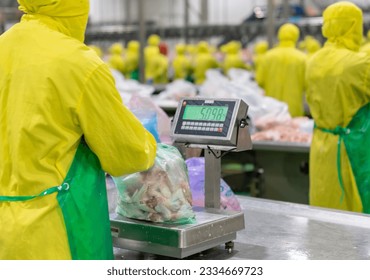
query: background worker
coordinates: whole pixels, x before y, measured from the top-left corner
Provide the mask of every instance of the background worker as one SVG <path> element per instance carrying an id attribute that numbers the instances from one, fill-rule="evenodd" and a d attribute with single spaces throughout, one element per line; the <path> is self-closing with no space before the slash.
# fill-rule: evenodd
<path id="1" fill-rule="evenodd" d="M 147 44 L 144 51 L 145 61 L 145 79 L 148 84 L 166 84 L 168 81 L 168 63 L 169 65 L 168 59 L 165 55 L 160 52 L 160 47 L 161 40 L 159 36 L 155 34 L 153 34 L 148 37 Z"/>
<path id="2" fill-rule="evenodd" d="M 197 48 L 197 52 L 194 59 L 194 78 L 195 84 L 199 85 L 203 83 L 204 82 L 206 78 L 206 74 L 207 70 L 214 68 L 216 68 L 219 66 L 216 59 L 215 58 L 210 52 L 209 46 L 207 42 L 203 41 L 202 41 L 198 43 Z"/>
<path id="3" fill-rule="evenodd" d="M 226 76 L 227 76 L 230 69 L 234 68 L 247 70 L 248 68 L 245 62 L 244 62 L 240 53 L 241 49 L 241 43 L 236 41 L 230 41 L 226 46 L 225 52 L 226 52 L 225 58 L 223 62 L 223 71 Z"/>
<path id="4" fill-rule="evenodd" d="M 173 60 L 172 62 L 172 66 L 174 71 L 174 79 L 184 79 L 188 80 L 190 79 L 191 69 L 191 62 L 189 58 L 187 57 L 186 52 L 186 46 L 183 44 L 177 44 L 176 47 L 176 55 Z"/>
<path id="5" fill-rule="evenodd" d="M 126 54 L 124 62 L 125 68 L 125 77 L 128 79 L 139 80 L 139 68 L 140 44 L 138 41 L 132 40 L 128 42 Z"/>
<path id="6" fill-rule="evenodd" d="M 0 235 L 0 259 L 113 259 L 113 253 L 104 172 L 117 176 L 148 169 L 153 165 L 156 151 L 156 143 L 154 138 L 123 104 L 107 66 L 94 51 L 83 43 L 89 11 L 89 0 L 17 0 L 24 14 L 20 22 L 0 36 Z"/>
<path id="7" fill-rule="evenodd" d="M 268 42 L 263 40 L 256 43 L 253 49 L 254 53 L 253 60 L 253 70 L 256 72 L 261 61 L 265 55 L 268 50 Z"/>
<path id="8" fill-rule="evenodd" d="M 117 71 L 122 75 L 126 74 L 125 73 L 124 51 L 124 48 L 122 44 L 120 43 L 115 43 L 110 46 L 109 50 L 108 65 L 113 69 Z"/>
<path id="9" fill-rule="evenodd" d="M 370 155 L 368 146 L 370 142 L 370 111 L 369 107 L 370 95 L 370 57 L 365 53 L 359 52 L 362 38 L 362 29 L 363 23 L 362 12 L 355 4 L 348 2 L 339 2 L 329 6 L 323 13 L 323 35 L 327 40 L 323 48 L 318 51 L 308 62 L 307 73 L 307 99 L 316 127 L 314 131 L 310 154 L 310 188 L 309 197 L 311 205 L 361 212 L 370 213 Z"/>
<path id="10" fill-rule="evenodd" d="M 306 55 L 295 47 L 300 33 L 298 27 L 292 24 L 288 23 L 283 25 L 279 28 L 278 35 L 279 42 L 278 46 L 268 51 L 258 67 L 256 74 L 256 81 L 265 91 L 266 95 L 287 103 L 290 114 L 294 117 L 304 115 L 304 100 L 303 100 L 305 85 Z"/>

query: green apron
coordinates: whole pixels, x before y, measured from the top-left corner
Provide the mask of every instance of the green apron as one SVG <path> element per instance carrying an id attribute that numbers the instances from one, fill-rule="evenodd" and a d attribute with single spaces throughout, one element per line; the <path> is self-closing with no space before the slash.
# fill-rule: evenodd
<path id="1" fill-rule="evenodd" d="M 342 197 L 344 194 L 344 190 L 341 172 L 341 156 L 340 151 L 342 141 L 344 142 L 345 146 L 351 166 L 362 203 L 363 207 L 363 212 L 370 214 L 370 150 L 368 145 L 370 145 L 370 103 L 369 103 L 358 110 L 358 111 L 352 119 L 348 126 L 344 128 L 339 126 L 332 130 L 318 127 L 317 128 L 325 132 L 338 135 L 337 162 L 338 177 L 342 191 Z"/>
<path id="2" fill-rule="evenodd" d="M 104 260 L 113 259 L 113 250 L 110 226 L 105 180 L 105 174 L 101 168 L 100 163 L 96 155 L 92 152 L 84 141 L 81 141 L 78 148 L 72 164 L 64 181 L 61 185 L 47 189 L 37 195 L 31 196 L 0 196 L 0 201 L 12 201 L 15 203 L 18 201 L 24 201 L 58 192 L 57 197 L 65 222 L 72 259 L 87 260 L 92 259 L 96 260 L 100 259 Z"/>

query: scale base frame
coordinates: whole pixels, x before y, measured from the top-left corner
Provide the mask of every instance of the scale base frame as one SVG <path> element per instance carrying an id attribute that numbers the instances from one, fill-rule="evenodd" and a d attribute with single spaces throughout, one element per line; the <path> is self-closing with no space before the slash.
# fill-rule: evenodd
<path id="1" fill-rule="evenodd" d="M 114 214 L 111 215 L 111 229 L 114 247 L 142 252 L 181 259 L 204 251 L 218 246 L 222 244 L 229 244 L 236 239 L 237 231 L 245 229 L 244 213 L 239 211 L 228 211 L 209 208 L 193 207 L 196 217 L 196 222 L 192 224 L 180 225 L 158 224 L 130 219 Z M 231 253 L 230 247 L 226 247 Z"/>

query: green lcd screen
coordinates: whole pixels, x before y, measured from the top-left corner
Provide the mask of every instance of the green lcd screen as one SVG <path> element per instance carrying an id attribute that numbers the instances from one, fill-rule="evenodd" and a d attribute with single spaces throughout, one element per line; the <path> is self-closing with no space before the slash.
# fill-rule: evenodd
<path id="1" fill-rule="evenodd" d="M 206 121 L 217 121 L 224 122 L 226 118 L 228 110 L 228 106 L 217 106 L 197 105 L 187 105 L 185 108 L 183 116 L 184 121 L 185 120 Z"/>

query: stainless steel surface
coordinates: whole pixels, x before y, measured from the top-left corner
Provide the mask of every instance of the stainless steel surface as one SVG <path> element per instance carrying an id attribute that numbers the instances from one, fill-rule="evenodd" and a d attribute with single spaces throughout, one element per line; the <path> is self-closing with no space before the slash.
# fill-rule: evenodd
<path id="1" fill-rule="evenodd" d="M 211 208 L 220 209 L 220 189 L 219 184 L 220 186 L 221 172 L 221 151 L 213 151 L 213 154 L 209 149 L 204 151 L 205 161 L 205 187 L 204 191 L 205 197 L 205 208 Z"/>
<path id="2" fill-rule="evenodd" d="M 237 196 L 243 209 L 246 229 L 238 232 L 233 252 L 229 254 L 221 245 L 190 257 L 187 259 L 204 259 L 221 260 L 225 259 L 282 260 L 370 260 L 370 215 L 327 209 L 292 203 L 283 202 L 247 197 Z M 170 259 L 170 258 L 152 254 L 143 253 L 115 248 L 115 259 Z"/>
<path id="3" fill-rule="evenodd" d="M 226 211 L 194 207 L 196 218 L 196 222 L 191 224 L 179 225 L 159 224 L 125 218 L 115 214 L 111 214 L 111 229 L 115 248 L 116 247 L 161 255 L 178 258 L 183 258 L 188 256 L 217 246 L 220 244 L 232 241 L 236 238 L 236 232 L 245 229 L 243 212 Z"/>
<path id="4" fill-rule="evenodd" d="M 310 147 L 310 143 L 301 143 L 287 142 L 267 141 L 254 141 L 253 144 L 253 150 L 267 150 L 271 151 L 290 152 L 296 152 L 309 153 Z"/>

